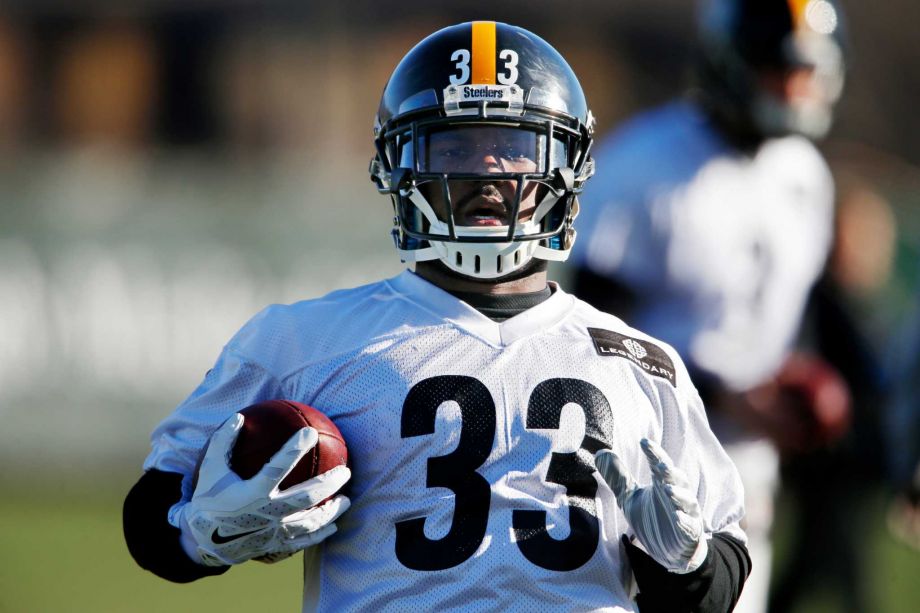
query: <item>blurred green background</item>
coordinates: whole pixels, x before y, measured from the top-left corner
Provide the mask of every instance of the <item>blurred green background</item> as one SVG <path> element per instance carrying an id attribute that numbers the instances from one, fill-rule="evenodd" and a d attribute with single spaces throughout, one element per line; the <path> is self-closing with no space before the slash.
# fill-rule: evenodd
<path id="1" fill-rule="evenodd" d="M 139 569 L 128 554 L 120 531 L 122 490 L 114 486 L 131 487 L 128 479 L 107 487 L 89 486 L 85 489 L 60 487 L 42 493 L 33 488 L 4 487 L 4 496 L 0 504 L 0 540 L 3 544 L 0 607 L 2 612 L 112 612 L 271 611 L 300 611 L 302 575 L 299 556 L 273 565 L 253 563 L 238 567 L 223 576 L 182 585 L 169 583 Z"/>
<path id="2" fill-rule="evenodd" d="M 386 77 L 412 44 L 438 27 L 473 18 L 501 19 L 534 30 L 558 48 L 578 72 L 603 134 L 633 112 L 678 93 L 684 82 L 694 4 L 688 0 L 449 2 L 310 2 L 233 0 L 192 3 L 169 0 L 120 2 L 47 0 L 0 5 L 0 567 L 0 612 L 214 611 L 299 610 L 301 579 L 297 559 L 270 566 L 249 563 L 224 576 L 182 586 L 163 582 L 135 566 L 121 540 L 120 501 L 140 473 L 150 431 L 199 381 L 228 337 L 264 304 L 302 299 L 396 273 L 402 268 L 388 238 L 392 211 L 367 178 L 374 114 Z M 871 188 L 891 206 L 897 229 L 892 276 L 860 300 L 867 328 L 883 353 L 896 357 L 899 330 L 915 316 L 920 256 L 920 141 L 920 46 L 916 45 L 915 0 L 891 0 L 879 5 L 847 0 L 851 46 L 848 81 L 834 130 L 823 147 L 838 177 Z M 864 542 L 874 612 L 896 613 L 920 611 L 920 553 L 894 540 L 884 527 L 888 498 L 884 484 L 876 484 L 869 515 L 851 526 Z M 778 565 L 794 534 L 782 515 L 777 527 Z M 820 591 L 806 611 L 846 611 Z"/>

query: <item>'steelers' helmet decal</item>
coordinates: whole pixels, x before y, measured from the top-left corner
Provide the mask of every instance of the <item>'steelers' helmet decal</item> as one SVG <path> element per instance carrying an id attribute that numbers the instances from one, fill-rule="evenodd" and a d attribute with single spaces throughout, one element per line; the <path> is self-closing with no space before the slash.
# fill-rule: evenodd
<path id="1" fill-rule="evenodd" d="M 455 272 L 477 278 L 496 278 L 516 272 L 533 258 L 565 260 L 575 238 L 572 222 L 577 212 L 576 196 L 593 172 L 590 150 L 594 122 L 580 85 L 568 64 L 549 44 L 526 30 L 497 22 L 472 22 L 450 27 L 431 35 L 413 48 L 397 66 L 383 93 L 375 127 L 377 154 L 371 162 L 371 176 L 381 192 L 391 195 L 395 213 L 393 236 L 403 261 L 411 262 L 439 259 Z M 482 210 L 471 211 L 463 206 L 481 192 Z"/>

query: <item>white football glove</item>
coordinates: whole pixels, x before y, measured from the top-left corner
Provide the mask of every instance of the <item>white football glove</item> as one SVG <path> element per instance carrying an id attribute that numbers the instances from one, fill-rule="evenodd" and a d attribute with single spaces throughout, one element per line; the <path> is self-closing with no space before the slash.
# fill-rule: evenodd
<path id="1" fill-rule="evenodd" d="M 189 557 L 202 565 L 213 566 L 237 564 L 255 558 L 268 562 L 277 561 L 322 541 L 336 531 L 335 521 L 350 505 L 350 499 L 340 494 L 318 506 L 313 506 L 336 493 L 350 479 L 350 470 L 345 466 L 337 466 L 329 471 L 283 491 L 279 491 L 279 484 L 305 454 L 315 446 L 319 436 L 314 428 L 304 428 L 294 434 L 252 479 L 242 480 L 228 465 L 233 444 L 244 420 L 243 415 L 237 414 L 225 422 L 212 436 L 199 470 L 198 482 L 191 500 L 177 509 L 171 523 L 180 527 L 182 546 Z"/>
<path id="2" fill-rule="evenodd" d="M 641 544 L 654 559 L 673 573 L 688 573 L 697 569 L 705 559 L 709 548 L 699 504 L 689 486 L 686 475 L 671 459 L 661 446 L 649 439 L 641 439 L 641 447 L 647 458 L 652 472 L 652 484 L 640 488 L 617 455 L 607 448 L 595 453 L 595 463 L 600 473 L 614 493 L 617 501 Z"/>

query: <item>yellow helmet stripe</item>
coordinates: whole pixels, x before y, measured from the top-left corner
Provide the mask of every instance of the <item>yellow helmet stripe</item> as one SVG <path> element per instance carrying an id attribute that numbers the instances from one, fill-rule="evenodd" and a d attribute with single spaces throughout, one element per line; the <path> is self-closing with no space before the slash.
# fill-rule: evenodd
<path id="1" fill-rule="evenodd" d="M 811 0 L 787 0 L 788 2 L 790 12 L 794 29 L 798 29 L 802 26 L 806 7 Z"/>
<path id="2" fill-rule="evenodd" d="M 492 21 L 477 21 L 472 23 L 472 57 L 471 84 L 496 84 L 496 24 Z"/>

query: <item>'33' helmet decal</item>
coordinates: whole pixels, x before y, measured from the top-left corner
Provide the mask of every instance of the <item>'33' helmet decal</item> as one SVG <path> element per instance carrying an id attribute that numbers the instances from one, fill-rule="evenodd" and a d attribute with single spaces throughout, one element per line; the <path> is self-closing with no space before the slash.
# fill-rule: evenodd
<path id="1" fill-rule="evenodd" d="M 511 85 L 516 83 L 518 76 L 517 66 L 519 59 L 518 53 L 513 49 L 501 49 L 496 57 L 496 22 L 472 22 L 472 38 L 470 47 L 455 50 L 451 55 L 451 61 L 455 61 L 458 73 L 449 77 L 451 85 L 478 84 L 494 84 Z M 501 70 L 497 69 L 496 58 L 502 63 Z"/>

